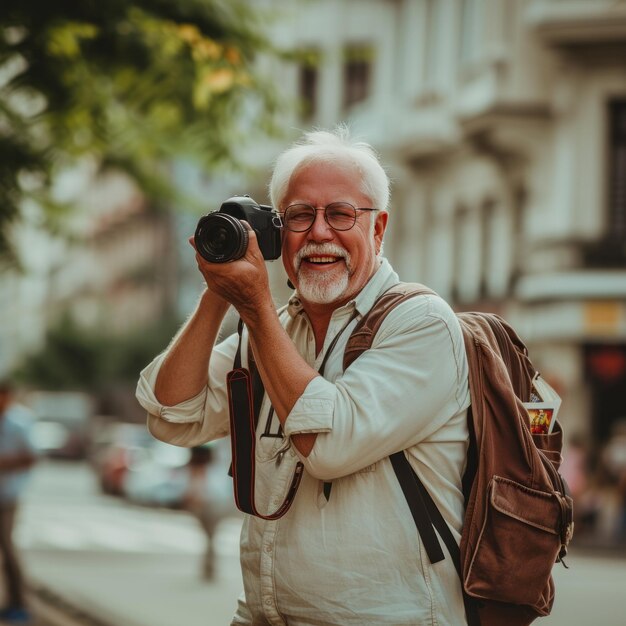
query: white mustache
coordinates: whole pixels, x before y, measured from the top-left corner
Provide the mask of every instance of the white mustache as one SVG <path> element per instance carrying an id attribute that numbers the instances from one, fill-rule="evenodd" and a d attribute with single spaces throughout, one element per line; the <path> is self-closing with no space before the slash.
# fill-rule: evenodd
<path id="1" fill-rule="evenodd" d="M 295 254 L 294 261 L 294 266 L 297 273 L 303 260 L 306 257 L 314 255 L 325 256 L 332 256 L 345 259 L 344 260 L 349 271 L 351 267 L 351 258 L 349 252 L 343 248 L 333 243 L 318 244 L 312 243 L 308 243 Z"/>

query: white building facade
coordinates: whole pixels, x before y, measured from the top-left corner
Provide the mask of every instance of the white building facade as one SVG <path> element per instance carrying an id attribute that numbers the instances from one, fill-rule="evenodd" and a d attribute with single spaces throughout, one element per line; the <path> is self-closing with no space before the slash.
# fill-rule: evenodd
<path id="1" fill-rule="evenodd" d="M 458 308 L 496 311 L 511 321 L 530 348 L 533 361 L 564 397 L 562 412 L 567 431 L 602 441 L 626 410 L 626 1 L 608 0 L 251 0 L 251 6 L 267 15 L 263 26 L 276 48 L 290 52 L 292 60 L 259 55 L 259 68 L 273 83 L 286 111 L 280 121 L 285 136 L 243 148 L 254 175 L 210 175 L 179 165 L 173 168 L 174 178 L 188 190 L 196 190 L 209 212 L 230 195 L 248 193 L 261 203 L 267 203 L 267 185 L 274 156 L 305 129 L 345 122 L 380 151 L 394 184 L 385 252 L 403 280 L 424 282 Z M 133 194 L 117 203 L 120 223 L 101 223 L 68 258 L 46 272 L 47 294 L 6 278 L 0 320 L 0 367 L 17 359 L 15 336 L 36 344 L 44 332 L 40 320 L 20 315 L 20 300 L 51 309 L 66 304 L 97 326 L 104 318 L 121 331 L 132 320 L 145 324 L 173 304 L 173 289 L 178 288 L 179 312 L 189 311 L 202 286 L 185 242 L 198 216 L 182 213 L 174 224 L 152 218 Z M 286 280 L 280 262 L 271 263 L 272 282 L 277 301 L 287 298 Z M 181 284 L 160 262 L 177 258 L 184 278 Z M 104 279 L 97 269 L 100 263 L 113 269 Z M 182 250 L 171 251 L 173 234 Z M 110 188 L 103 198 L 118 198 Z"/>
<path id="2" fill-rule="evenodd" d="M 626 3 L 601 0 L 305 0 L 289 3 L 264 3 L 273 7 L 270 35 L 277 47 L 296 52 L 297 64 L 266 60 L 260 67 L 274 79 L 284 101 L 300 104 L 283 125 L 297 136 L 301 128 L 330 127 L 343 120 L 380 151 L 393 180 L 392 206 L 385 251 L 403 279 L 427 283 L 458 309 L 482 309 L 498 312 L 511 321 L 528 345 L 534 362 L 565 398 L 561 413 L 569 432 L 604 439 L 616 421 L 626 416 L 626 31 Z M 284 143 L 258 150 L 259 178 L 249 184 L 262 200 L 272 157 Z"/>

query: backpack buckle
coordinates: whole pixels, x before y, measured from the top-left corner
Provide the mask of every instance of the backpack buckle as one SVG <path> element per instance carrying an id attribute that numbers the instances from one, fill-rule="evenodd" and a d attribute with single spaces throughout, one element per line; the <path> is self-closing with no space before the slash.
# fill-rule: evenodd
<path id="1" fill-rule="evenodd" d="M 572 539 L 574 532 L 574 522 L 572 521 L 566 524 L 563 534 L 562 532 L 562 542 L 564 545 L 568 545 Z"/>
<path id="2" fill-rule="evenodd" d="M 557 493 L 558 500 L 561 507 L 561 518 L 560 533 L 561 543 L 563 547 L 567 547 L 573 537 L 574 530 L 573 511 L 573 506 L 571 498 Z"/>

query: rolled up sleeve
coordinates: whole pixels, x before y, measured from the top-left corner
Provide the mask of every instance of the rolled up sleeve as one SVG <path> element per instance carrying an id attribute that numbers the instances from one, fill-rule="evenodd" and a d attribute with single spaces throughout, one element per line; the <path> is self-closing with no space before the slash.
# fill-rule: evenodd
<path id="1" fill-rule="evenodd" d="M 159 355 L 141 372 L 136 391 L 137 399 L 148 415 L 148 430 L 158 439 L 178 446 L 192 446 L 225 436 L 229 433 L 229 424 L 228 403 L 226 387 L 226 376 L 232 366 L 237 344 L 237 335 L 230 337 L 215 347 L 211 356 L 207 386 L 196 395 L 173 406 L 164 405 L 158 401 L 154 392 L 157 376 L 168 352 Z"/>
<path id="2" fill-rule="evenodd" d="M 176 405 L 171 407 L 161 404 L 157 399 L 154 392 L 157 377 L 161 366 L 166 356 L 166 352 L 157 357 L 141 372 L 136 392 L 136 396 L 140 404 L 151 416 L 163 419 L 172 423 L 181 423 L 198 422 L 202 420 L 203 416 L 207 390 L 203 390 L 195 396 Z"/>
<path id="3" fill-rule="evenodd" d="M 304 392 L 292 409 L 285 423 L 285 434 L 289 436 L 296 434 L 330 432 L 333 426 L 334 402 L 329 392 L 327 380 L 319 376 L 309 382 Z"/>

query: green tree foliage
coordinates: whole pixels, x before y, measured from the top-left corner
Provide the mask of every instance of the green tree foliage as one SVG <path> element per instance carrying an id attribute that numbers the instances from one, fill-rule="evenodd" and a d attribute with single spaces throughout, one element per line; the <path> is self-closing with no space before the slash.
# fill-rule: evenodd
<path id="1" fill-rule="evenodd" d="M 22 383 L 37 389 L 60 390 L 81 390 L 95 393 L 104 391 L 113 385 L 134 385 L 139 371 L 157 354 L 166 347 L 178 326 L 178 321 L 172 318 L 160 320 L 140 333 L 133 331 L 123 336 L 81 327 L 70 316 L 66 316 L 48 330 L 43 348 L 38 352 L 28 355 L 13 375 Z"/>
<path id="2" fill-rule="evenodd" d="M 49 188 L 54 172 L 84 155 L 92 155 L 102 167 L 119 167 L 134 177 L 148 193 L 161 197 L 170 190 L 163 182 L 163 166 L 172 156 L 195 156 L 206 168 L 235 161 L 233 149 L 251 129 L 241 129 L 241 120 L 254 117 L 254 128 L 263 128 L 273 104 L 270 91 L 262 86 L 251 69 L 255 52 L 267 48 L 259 35 L 252 9 L 253 3 L 233 0 L 2 0 L 0 11 L 0 258 L 9 251 L 8 232 L 11 223 L 18 219 L 24 198 L 33 198 L 44 208 L 47 219 L 52 219 L 58 206 L 50 200 Z M 250 102 L 257 107 L 251 116 Z"/>
<path id="3" fill-rule="evenodd" d="M 68 316 L 47 332 L 44 350 L 26 358 L 22 366 L 15 374 L 16 378 L 24 383 L 31 384 L 38 388 L 62 390 L 67 389 L 77 389 L 90 390 L 96 388 L 101 370 L 101 358 L 107 348 L 106 340 L 98 334 L 85 331 L 76 325 Z"/>

